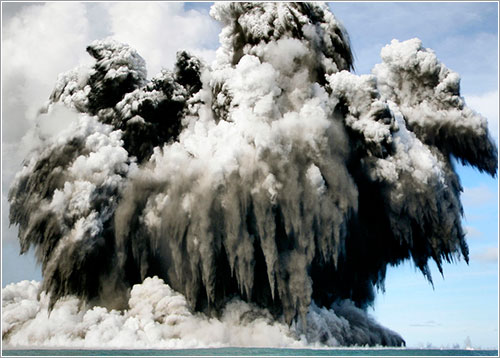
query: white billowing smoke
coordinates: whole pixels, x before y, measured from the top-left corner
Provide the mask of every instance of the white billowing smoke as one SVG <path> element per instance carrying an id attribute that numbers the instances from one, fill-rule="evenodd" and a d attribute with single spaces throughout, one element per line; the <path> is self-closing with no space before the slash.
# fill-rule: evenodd
<path id="1" fill-rule="evenodd" d="M 61 74 L 45 111 L 57 123 L 58 106 L 65 105 L 78 118 L 52 138 L 40 135 L 41 144 L 19 172 L 9 194 L 11 222 L 18 225 L 22 252 L 34 247 L 45 277 L 39 287 L 28 282 L 8 287 L 4 296 L 4 341 L 11 345 L 42 345 L 125 346 L 186 347 L 237 345 L 298 346 L 309 345 L 402 345 L 404 341 L 398 334 L 378 325 L 365 312 L 374 301 L 375 287 L 383 285 L 386 267 L 411 258 L 429 280 L 428 259 L 433 259 L 441 270 L 442 262 L 469 256 L 461 223 L 460 183 L 451 163 L 452 156 L 495 176 L 497 169 L 497 149 L 489 137 L 486 120 L 466 107 L 459 93 L 459 78 L 416 40 L 394 42 L 382 50 L 382 61 L 369 77 L 351 74 L 352 58 L 346 33 L 325 5 L 298 3 L 220 3 L 213 6 L 210 14 L 223 24 L 216 61 L 211 68 L 185 51 L 178 52 L 173 72 L 165 69 L 148 81 L 145 61 L 130 47 L 112 40 L 94 41 L 86 50 L 95 60 L 95 65 Z M 32 308 L 16 319 L 22 305 Z M 16 293 L 26 284 L 26 298 Z M 48 334 L 40 331 L 45 321 Z M 61 319 L 73 325 L 57 324 Z"/>
<path id="2" fill-rule="evenodd" d="M 102 307 L 95 307 L 82 310 L 79 306 L 81 302 L 75 297 L 67 297 L 58 301 L 51 312 L 48 311 L 49 300 L 45 294 L 38 298 L 39 283 L 25 281 L 7 286 L 3 291 L 3 326 L 2 334 L 11 345 L 51 347 L 112 347 L 135 348 L 187 348 L 233 346 L 276 346 L 289 347 L 306 345 L 305 340 L 295 336 L 287 325 L 273 322 L 272 317 L 263 310 L 243 302 L 232 302 L 227 305 L 220 319 L 210 318 L 202 314 L 191 313 L 184 296 L 174 291 L 160 279 L 156 277 L 146 279 L 143 283 L 132 288 L 129 301 L 129 308 L 124 311 L 108 310 Z"/>
<path id="3" fill-rule="evenodd" d="M 174 291 L 156 276 L 132 287 L 127 310 L 122 311 L 110 310 L 99 306 L 82 308 L 80 299 L 70 296 L 60 299 L 49 314 L 49 300 L 45 292 L 38 297 L 40 284 L 34 281 L 23 281 L 3 288 L 2 305 L 3 314 L 2 335 L 10 346 L 67 347 L 100 348 L 169 349 L 232 347 L 287 347 L 292 348 L 327 347 L 319 343 L 321 335 L 327 346 L 346 345 L 355 339 L 349 318 L 353 317 L 369 327 L 365 331 L 376 342 L 379 331 L 385 331 L 363 311 L 347 300 L 338 305 L 339 316 L 332 310 L 321 309 L 313 305 L 307 316 L 307 328 L 305 332 L 298 332 L 296 325 L 289 326 L 282 322 L 277 322 L 267 310 L 237 299 L 231 300 L 225 307 L 218 318 L 210 318 L 203 314 L 192 312 L 184 296 Z"/>

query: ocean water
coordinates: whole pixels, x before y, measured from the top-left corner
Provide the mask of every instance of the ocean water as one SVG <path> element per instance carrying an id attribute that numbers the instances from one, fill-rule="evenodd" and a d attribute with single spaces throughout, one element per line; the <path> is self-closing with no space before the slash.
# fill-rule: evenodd
<path id="1" fill-rule="evenodd" d="M 65 349 L 58 350 L 50 349 L 28 349 L 2 350 L 2 356 L 498 356 L 498 350 L 472 350 L 450 349 L 409 349 L 405 348 L 389 349 L 351 349 L 347 348 L 327 349 L 291 349 L 269 348 L 235 348 L 188 349 L 160 350 L 99 350 Z"/>

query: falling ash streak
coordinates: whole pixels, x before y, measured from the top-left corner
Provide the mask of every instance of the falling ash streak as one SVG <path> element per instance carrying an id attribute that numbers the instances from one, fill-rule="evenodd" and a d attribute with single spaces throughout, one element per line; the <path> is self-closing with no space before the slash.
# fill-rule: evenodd
<path id="1" fill-rule="evenodd" d="M 441 270 L 443 261 L 469 257 L 461 222 L 460 184 L 451 162 L 451 156 L 495 176 L 497 169 L 497 150 L 489 136 L 486 120 L 466 107 L 459 93 L 459 76 L 444 66 L 417 39 L 391 43 L 382 50 L 382 63 L 374 67 L 373 75 L 351 75 L 352 58 L 346 33 L 325 5 L 300 3 L 221 3 L 213 6 L 210 14 L 224 25 L 213 69 L 185 52 L 179 52 L 174 71 L 165 70 L 147 81 L 144 61 L 131 47 L 109 40 L 93 42 L 87 50 L 97 62 L 85 72 L 81 67 L 60 76 L 41 121 L 61 103 L 79 113 L 79 120 L 58 136 L 44 141 L 16 178 L 9 194 L 11 222 L 19 225 L 19 236 L 23 253 L 33 247 L 42 266 L 45 306 L 54 312 L 68 294 L 90 304 L 131 310 L 136 285 L 155 275 L 159 289 L 182 292 L 190 309 L 223 318 L 232 302 L 238 305 L 256 304 L 259 317 L 274 317 L 276 326 L 285 322 L 306 335 L 306 341 L 335 345 L 399 345 L 404 342 L 399 335 L 379 326 L 363 311 L 374 301 L 374 286 L 383 286 L 386 267 L 411 258 L 430 281 L 427 262 L 431 257 Z M 7 323 L 6 340 L 30 326 L 31 315 L 21 324 Z"/>

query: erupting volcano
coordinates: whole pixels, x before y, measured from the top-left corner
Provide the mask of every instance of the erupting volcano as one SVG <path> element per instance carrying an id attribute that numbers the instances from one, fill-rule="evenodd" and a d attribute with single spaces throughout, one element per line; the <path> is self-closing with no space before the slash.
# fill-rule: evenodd
<path id="1" fill-rule="evenodd" d="M 428 262 L 433 259 L 441 271 L 442 263 L 469 257 L 462 223 L 461 184 L 452 164 L 453 158 L 494 176 L 497 172 L 497 149 L 488 132 L 487 120 L 467 107 L 460 95 L 459 75 L 446 67 L 417 39 L 392 43 L 381 50 L 382 63 L 375 66 L 370 76 L 352 74 L 353 60 L 348 35 L 326 5 L 301 3 L 215 3 L 209 14 L 223 24 L 216 61 L 210 65 L 184 51 L 178 52 L 175 67 L 147 79 L 145 62 L 133 48 L 109 39 L 92 42 L 86 50 L 96 63 L 61 74 L 46 106 L 40 111 L 40 121 L 65 107 L 72 111 L 68 127 L 56 136 L 40 138 L 40 145 L 26 160 L 9 193 L 11 223 L 18 226 L 22 253 L 33 248 L 42 267 L 43 281 L 40 286 L 24 287 L 25 294 L 49 311 L 73 297 L 81 312 L 81 323 L 96 315 L 115 318 L 119 327 L 144 302 L 149 302 L 158 328 L 175 315 L 177 325 L 212 317 L 221 321 L 245 306 L 238 325 L 253 324 L 259 319 L 306 340 L 331 345 L 404 345 L 401 336 L 377 324 L 365 311 L 374 300 L 376 287 L 383 287 L 387 267 L 410 259 L 431 282 Z M 3 337 L 9 342 L 23 342 L 18 334 L 27 320 L 36 317 L 36 312 L 21 322 L 5 317 Z M 82 323 L 74 339 L 81 343 L 95 325 Z M 4 301 L 14 294 L 15 287 L 5 289 Z M 171 336 L 161 330 L 158 342 Z M 172 299 L 183 308 L 172 311 Z M 92 338 L 104 343 L 104 336 Z"/>

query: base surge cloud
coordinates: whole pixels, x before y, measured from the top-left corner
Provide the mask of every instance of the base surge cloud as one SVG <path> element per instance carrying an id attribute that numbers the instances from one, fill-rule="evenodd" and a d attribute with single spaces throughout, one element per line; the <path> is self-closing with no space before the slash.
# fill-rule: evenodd
<path id="1" fill-rule="evenodd" d="M 286 347 L 295 348 L 306 347 L 345 346 L 360 342 L 371 345 L 396 344 L 396 334 L 380 326 L 362 310 L 346 299 L 329 310 L 312 305 L 306 317 L 306 329 L 302 327 L 303 321 L 290 326 L 275 320 L 267 310 L 238 299 L 230 300 L 217 318 L 192 312 L 184 296 L 174 291 L 156 276 L 145 279 L 142 284 L 134 285 L 131 291 L 127 310 L 119 311 L 97 306 L 82 308 L 80 300 L 73 296 L 68 296 L 58 301 L 50 312 L 49 299 L 44 292 L 38 297 L 39 283 L 26 281 L 9 285 L 3 291 L 3 316 L 2 337 L 12 346 L 108 348 L 159 348 L 246 347 Z"/>
<path id="2" fill-rule="evenodd" d="M 163 70 L 148 80 L 144 60 L 133 48 L 110 39 L 92 42 L 86 50 L 96 61 L 60 75 L 49 101 L 39 115 L 40 123 L 67 112 L 68 122 L 57 134 L 33 132 L 38 144 L 15 179 L 9 194 L 11 223 L 18 225 L 22 253 L 33 247 L 42 268 L 43 282 L 11 285 L 3 290 L 3 339 L 8 345 L 48 345 L 189 347 L 227 345 L 285 346 L 324 345 L 402 345 L 405 341 L 396 333 L 377 325 L 365 312 L 375 299 L 375 289 L 383 286 L 387 266 L 411 259 L 431 282 L 428 260 L 433 260 L 441 271 L 443 262 L 469 258 L 461 221 L 460 181 L 453 167 L 453 158 L 494 176 L 497 172 L 497 149 L 490 137 L 486 119 L 467 107 L 459 91 L 460 76 L 447 68 L 417 39 L 393 42 L 381 50 L 382 63 L 374 67 L 372 76 L 351 74 L 353 60 L 347 33 L 325 5 L 301 3 L 216 3 L 209 13 L 223 24 L 216 61 L 210 66 L 187 52 L 180 50 L 173 70 Z"/>

